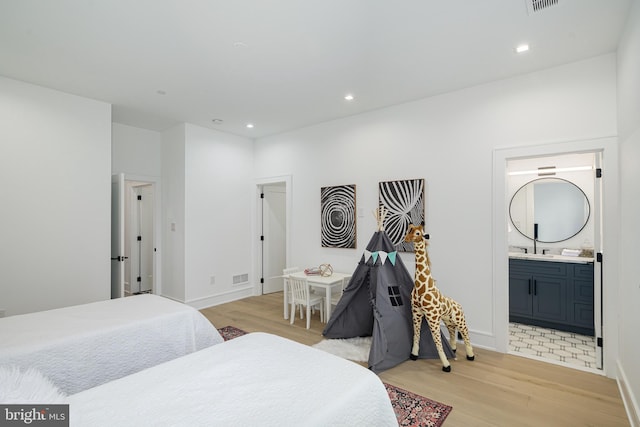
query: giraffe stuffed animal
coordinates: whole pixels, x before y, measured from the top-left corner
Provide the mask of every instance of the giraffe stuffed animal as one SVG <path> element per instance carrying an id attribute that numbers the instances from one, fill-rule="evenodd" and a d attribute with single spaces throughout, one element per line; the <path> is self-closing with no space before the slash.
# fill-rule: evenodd
<path id="1" fill-rule="evenodd" d="M 464 341 L 468 360 L 474 360 L 474 354 L 469 338 L 467 325 L 461 305 L 452 299 L 444 295 L 439 291 L 431 274 L 431 266 L 426 247 L 428 236 L 425 236 L 422 226 L 410 225 L 404 242 L 412 242 L 414 246 L 416 267 L 415 268 L 415 282 L 411 295 L 413 327 L 413 344 L 410 356 L 411 360 L 417 360 L 419 352 L 420 335 L 423 315 L 426 319 L 445 372 L 450 372 L 451 367 L 443 350 L 440 329 L 440 322 L 444 321 L 449 333 L 449 339 L 452 350 L 456 352 L 456 329 L 460 331 Z"/>

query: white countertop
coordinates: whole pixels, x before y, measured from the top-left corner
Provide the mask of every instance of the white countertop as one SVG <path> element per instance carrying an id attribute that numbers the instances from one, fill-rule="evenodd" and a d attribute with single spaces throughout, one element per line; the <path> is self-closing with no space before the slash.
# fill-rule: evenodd
<path id="1" fill-rule="evenodd" d="M 553 254 L 527 254 L 519 252 L 509 252 L 509 258 L 518 259 L 524 259 L 542 261 L 556 262 L 579 263 L 589 263 L 594 261 L 594 258 L 584 257 L 565 256 L 561 255 Z"/>

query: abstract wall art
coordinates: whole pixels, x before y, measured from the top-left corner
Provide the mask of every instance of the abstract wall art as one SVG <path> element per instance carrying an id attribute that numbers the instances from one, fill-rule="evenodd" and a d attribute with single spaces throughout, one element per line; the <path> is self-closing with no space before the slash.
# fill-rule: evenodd
<path id="1" fill-rule="evenodd" d="M 356 248 L 356 185 L 340 185 L 342 186 L 321 187 L 321 235 L 322 247 L 343 248 Z"/>
<path id="2" fill-rule="evenodd" d="M 425 218 L 425 199 L 424 195 L 425 179 L 413 179 L 409 180 L 404 180 L 381 182 L 379 184 L 379 205 L 388 211 L 384 220 L 384 227 L 386 232 L 399 251 L 409 252 L 413 252 L 413 244 L 404 242 L 404 237 L 407 231 L 409 224 L 421 224 Z"/>

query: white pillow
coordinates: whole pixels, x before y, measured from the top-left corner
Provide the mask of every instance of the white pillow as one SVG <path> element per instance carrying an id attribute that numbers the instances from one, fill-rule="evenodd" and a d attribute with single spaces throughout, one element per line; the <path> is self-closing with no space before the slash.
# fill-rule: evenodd
<path id="1" fill-rule="evenodd" d="M 37 370 L 32 368 L 23 371 L 18 366 L 0 366 L 0 403 L 9 404 L 32 403 L 50 404 L 61 403 L 65 403 L 66 395 L 59 390 L 52 382 Z"/>

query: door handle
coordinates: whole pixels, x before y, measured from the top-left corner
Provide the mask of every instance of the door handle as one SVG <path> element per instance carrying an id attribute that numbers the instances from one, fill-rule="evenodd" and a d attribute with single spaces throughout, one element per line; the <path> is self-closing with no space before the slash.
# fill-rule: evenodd
<path id="1" fill-rule="evenodd" d="M 528 294 L 531 295 L 531 279 L 529 279 L 528 282 Z"/>
<path id="2" fill-rule="evenodd" d="M 537 280 L 534 279 L 533 284 L 534 282 L 534 286 L 533 291 L 534 296 L 537 295 Z"/>
<path id="3" fill-rule="evenodd" d="M 115 257 L 111 257 L 111 260 L 113 260 L 121 262 L 129 258 L 130 257 L 122 256 L 119 256 Z"/>

